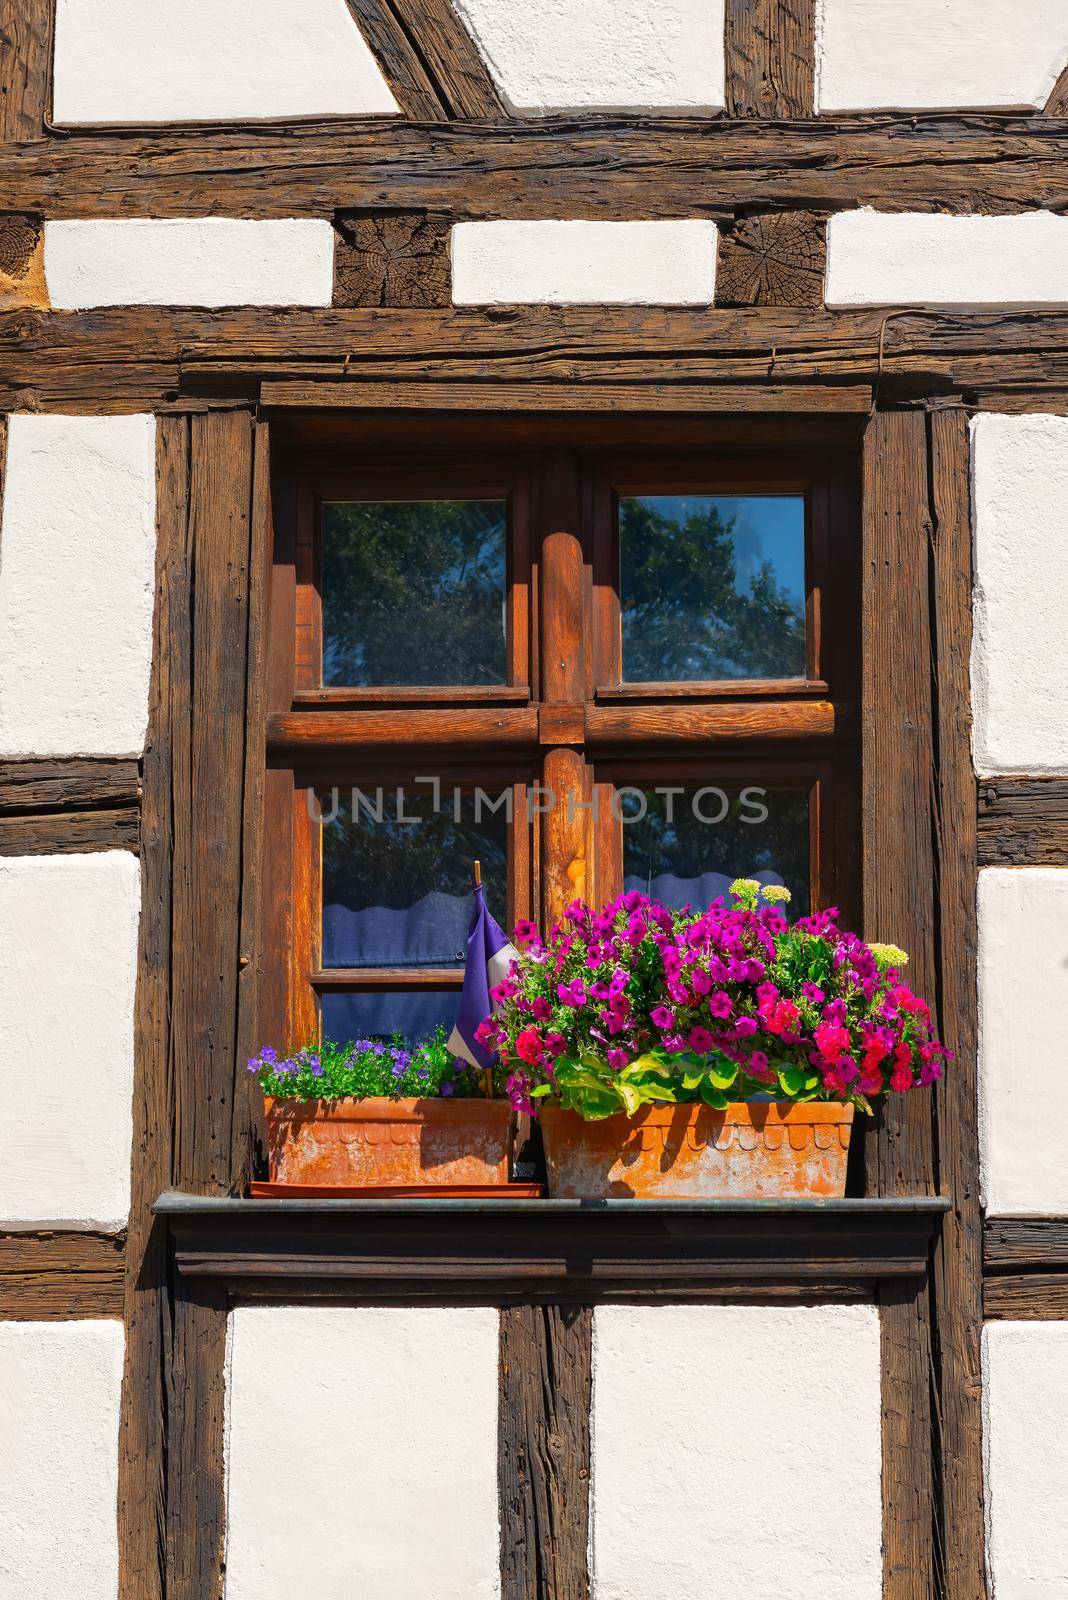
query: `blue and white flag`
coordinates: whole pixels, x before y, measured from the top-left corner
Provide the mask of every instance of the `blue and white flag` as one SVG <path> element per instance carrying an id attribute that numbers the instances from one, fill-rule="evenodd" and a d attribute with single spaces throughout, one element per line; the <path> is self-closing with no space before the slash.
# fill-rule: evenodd
<path id="1" fill-rule="evenodd" d="M 463 988 L 456 1023 L 447 1043 L 449 1051 L 480 1071 L 489 1071 L 497 1056 L 476 1039 L 475 1034 L 480 1024 L 490 1017 L 495 1008 L 490 1000 L 490 989 L 503 981 L 517 952 L 486 907 L 483 887 L 479 883 L 474 890 L 471 918 L 467 938 L 467 950 Z"/>

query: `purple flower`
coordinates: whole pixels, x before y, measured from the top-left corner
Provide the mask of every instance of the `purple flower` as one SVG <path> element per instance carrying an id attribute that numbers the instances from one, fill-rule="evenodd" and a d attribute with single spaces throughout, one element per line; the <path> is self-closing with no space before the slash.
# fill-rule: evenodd
<path id="1" fill-rule="evenodd" d="M 397 1078 L 403 1077 L 406 1071 L 406 1067 L 398 1061 L 395 1060 L 392 1065 L 391 1070 L 393 1076 Z"/>
<path id="2" fill-rule="evenodd" d="M 454 1095 L 454 1085 L 450 1082 L 443 1082 L 440 1087 L 440 1096 L 447 1097 Z"/>
<path id="3" fill-rule="evenodd" d="M 248 1060 L 247 1065 L 247 1070 L 252 1073 L 258 1072 L 261 1067 L 261 1062 L 258 1058 L 254 1057 Z"/>
<path id="4" fill-rule="evenodd" d="M 672 1028 L 676 1025 L 675 1015 L 670 1008 L 661 1005 L 652 1008 L 649 1014 L 652 1022 L 658 1029 L 665 1030 Z"/>
<path id="5" fill-rule="evenodd" d="M 314 1054 L 308 1058 L 308 1064 L 312 1077 L 321 1078 L 324 1074 L 324 1070 L 321 1064 L 320 1055 Z"/>
<path id="6" fill-rule="evenodd" d="M 422 1067 L 417 1070 L 417 1077 L 422 1080 L 428 1079 L 430 1075 L 429 1069 L 425 1067 Z"/>
<path id="7" fill-rule="evenodd" d="M 261 1049 L 261 1055 L 262 1061 L 268 1064 L 273 1064 L 277 1058 L 277 1052 L 274 1047 L 266 1046 Z"/>
<path id="8" fill-rule="evenodd" d="M 574 1007 L 579 1007 L 585 1004 L 587 996 L 585 986 L 580 978 L 576 978 L 569 983 L 557 983 L 557 997 L 564 1003 Z"/>

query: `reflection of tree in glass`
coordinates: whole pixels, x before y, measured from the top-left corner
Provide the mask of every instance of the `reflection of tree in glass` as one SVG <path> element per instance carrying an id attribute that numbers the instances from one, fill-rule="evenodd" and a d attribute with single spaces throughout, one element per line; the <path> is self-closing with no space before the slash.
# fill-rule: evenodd
<path id="1" fill-rule="evenodd" d="M 454 820 L 451 794 L 442 795 L 443 810 L 434 812 L 430 795 L 404 789 L 404 815 L 421 817 L 418 826 L 396 822 L 396 794 L 387 789 L 383 797 L 383 821 L 379 823 L 361 806 L 355 819 L 345 803 L 334 821 L 323 824 L 323 904 L 341 904 L 353 909 L 381 906 L 401 910 L 411 906 L 433 891 L 463 897 L 471 893 L 473 860 L 480 859 L 488 904 L 500 921 L 506 912 L 506 821 L 503 807 L 493 816 L 484 806 L 480 822 L 473 822 L 473 797 L 463 796 L 460 823 Z"/>
<path id="2" fill-rule="evenodd" d="M 731 879 L 764 871 L 775 872 L 792 891 L 791 916 L 806 914 L 809 908 L 809 827 L 808 796 L 805 790 L 750 789 L 746 801 L 737 790 L 722 788 L 730 803 L 723 820 L 704 822 L 693 812 L 694 789 L 671 797 L 672 821 L 667 821 L 668 797 L 645 790 L 648 810 L 644 818 L 627 821 L 623 827 L 624 877 L 640 877 L 644 884 L 666 873 L 682 879 L 697 879 L 704 873 L 724 873 Z M 721 793 L 703 794 L 698 805 L 703 817 L 718 818 L 724 807 Z M 635 796 L 623 796 L 622 810 L 625 817 L 633 817 L 640 808 Z M 768 815 L 764 821 L 745 821 L 759 814 L 758 807 L 766 808 Z"/>
<path id="3" fill-rule="evenodd" d="M 648 499 L 622 498 L 619 504 L 624 678 L 630 682 L 804 676 L 806 667 L 804 606 L 777 579 L 771 559 L 750 575 L 748 588 L 738 588 L 734 516 L 725 517 L 713 499 L 682 500 L 686 515 L 668 515 Z"/>
<path id="4" fill-rule="evenodd" d="M 505 503 L 494 501 L 338 502 L 324 506 L 322 535 L 323 683 L 352 686 L 504 683 L 506 674 L 504 619 L 507 514 Z"/>

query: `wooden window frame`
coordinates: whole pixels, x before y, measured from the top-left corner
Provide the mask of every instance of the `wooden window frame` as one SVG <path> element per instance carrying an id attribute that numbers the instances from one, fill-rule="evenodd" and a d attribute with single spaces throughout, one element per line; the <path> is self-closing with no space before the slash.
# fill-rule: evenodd
<path id="1" fill-rule="evenodd" d="M 855 456 L 815 444 L 810 454 L 776 450 L 774 429 L 764 424 L 742 445 L 707 424 L 705 439 L 627 449 L 641 435 L 629 418 L 585 432 L 577 418 L 570 443 L 531 426 L 529 438 L 496 437 L 489 419 L 475 418 L 469 445 L 454 421 L 441 450 L 397 419 L 350 451 L 339 445 L 309 461 L 297 452 L 279 452 L 270 638 L 264 967 L 269 979 L 261 990 L 263 1037 L 310 1038 L 318 1029 L 318 996 L 327 990 L 455 990 L 463 980 L 460 968 L 323 968 L 321 960 L 321 872 L 309 788 L 392 785 L 432 773 L 460 786 L 515 784 L 505 916 L 549 923 L 575 894 L 600 901 L 619 891 L 622 879 L 622 826 L 611 814 L 609 791 L 618 776 L 646 773 L 667 779 L 791 778 L 810 791 L 812 904 L 838 904 L 848 917 L 859 913 L 859 764 L 855 704 L 859 691 L 859 542 Z M 619 630 L 617 496 L 643 492 L 804 493 L 806 503 L 807 673 L 798 679 L 646 684 L 622 681 Z M 507 684 L 322 687 L 318 533 L 324 500 L 343 499 L 506 498 L 509 504 Z M 524 785 L 581 795 L 583 805 L 526 817 Z M 348 457 L 362 449 L 372 458 L 366 468 Z"/>

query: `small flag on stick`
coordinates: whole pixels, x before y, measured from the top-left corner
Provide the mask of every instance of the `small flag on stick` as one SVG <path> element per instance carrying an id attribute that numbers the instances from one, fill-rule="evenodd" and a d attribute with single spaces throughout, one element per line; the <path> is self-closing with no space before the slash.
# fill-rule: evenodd
<path id="1" fill-rule="evenodd" d="M 480 861 L 474 863 L 474 893 L 467 941 L 464 980 L 459 1012 L 447 1046 L 452 1053 L 485 1075 L 488 1093 L 492 1094 L 492 1070 L 496 1055 L 476 1039 L 475 1034 L 480 1024 L 490 1017 L 494 1008 L 489 990 L 504 979 L 517 952 L 487 909 L 481 878 Z"/>

